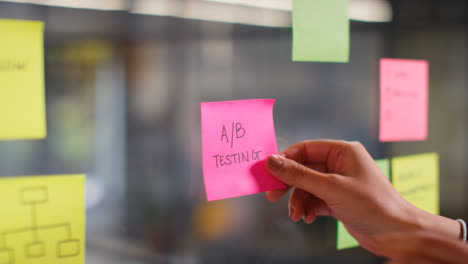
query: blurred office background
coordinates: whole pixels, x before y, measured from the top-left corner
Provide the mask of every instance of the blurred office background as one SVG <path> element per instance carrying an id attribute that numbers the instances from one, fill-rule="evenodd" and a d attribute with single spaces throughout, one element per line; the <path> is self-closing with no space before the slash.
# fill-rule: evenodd
<path id="1" fill-rule="evenodd" d="M 291 0 L 75 0 L 0 1 L 0 18 L 40 20 L 45 22 L 45 66 L 48 138 L 44 140 L 0 142 L 0 176 L 70 173 L 86 173 L 87 238 L 86 264 L 150 263 L 205 264 L 256 263 L 383 263 L 380 259 L 359 248 L 342 251 L 334 250 L 336 222 L 328 218 L 320 218 L 313 225 L 288 221 L 287 198 L 276 204 L 267 203 L 262 194 L 206 203 L 201 164 L 200 102 L 256 98 L 276 98 L 274 116 L 278 145 L 282 149 L 299 140 L 321 138 L 356 140 L 362 141 L 375 159 L 431 151 L 440 153 L 441 214 L 453 218 L 468 218 L 468 164 L 466 160 L 468 153 L 468 76 L 468 3 L 463 0 L 413 0 L 397 1 L 375 0 L 350 0 L 351 37 L 350 62 L 345 64 L 302 62 L 291 62 Z M 425 142 L 378 143 L 379 85 L 379 61 L 381 57 L 427 59 L 430 64 L 430 93 L 429 138 Z"/>

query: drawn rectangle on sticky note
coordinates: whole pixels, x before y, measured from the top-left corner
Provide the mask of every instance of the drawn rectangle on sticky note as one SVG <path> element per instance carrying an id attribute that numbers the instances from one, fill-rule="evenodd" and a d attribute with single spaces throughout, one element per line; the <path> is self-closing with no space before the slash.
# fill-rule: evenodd
<path id="1" fill-rule="evenodd" d="M 202 154 L 203 158 L 203 170 L 205 186 L 208 201 L 258 193 L 286 187 L 286 186 L 268 174 L 264 167 L 265 161 L 269 155 L 277 153 L 277 149 L 273 118 L 273 106 L 275 99 L 259 99 L 257 100 L 250 100 L 211 102 L 201 103 Z"/>
<path id="2" fill-rule="evenodd" d="M 293 30 L 292 59 L 294 61 L 336 62 L 348 62 L 349 58 L 349 31 L 348 4 L 348 0 L 293 0 L 292 21 Z"/>
<path id="3" fill-rule="evenodd" d="M 28 203 L 32 204 L 37 203 L 41 203 L 47 201 L 48 197 L 47 187 L 41 186 L 39 187 L 26 188 L 21 191 L 22 197 L 22 202 L 24 203 Z"/>
<path id="4" fill-rule="evenodd" d="M 394 187 L 400 194 L 405 199 L 417 207 L 433 214 L 439 214 L 439 159 L 437 153 L 427 153 L 415 155 L 398 157 L 392 159 L 392 179 Z"/>
<path id="5" fill-rule="evenodd" d="M 48 264 L 52 263 L 73 264 L 83 264 L 85 253 L 85 215 L 84 192 L 84 175 L 55 175 L 51 176 L 29 176 L 0 178 L 0 214 L 5 217 L 0 217 L 0 263 L 27 263 Z"/>
<path id="6" fill-rule="evenodd" d="M 359 243 L 346 229 L 344 225 L 341 221 L 337 221 L 337 240 L 336 249 L 339 250 L 347 249 L 357 247 L 359 247 Z M 381 160 L 376 160 L 377 165 L 378 165 L 388 179 L 390 176 L 390 161 L 387 159 L 379 159 Z"/>
<path id="7" fill-rule="evenodd" d="M 2 41 L 0 41 L 0 140 L 37 139 L 41 139 L 46 137 L 46 125 L 44 79 L 43 36 L 44 26 L 42 22 L 35 21 L 5 20 L 0 20 L 0 34 Z"/>
<path id="8" fill-rule="evenodd" d="M 418 141 L 427 139 L 428 107 L 428 62 L 424 60 L 392 59 L 381 59 L 380 66 L 380 141 L 384 142 L 397 141 Z"/>

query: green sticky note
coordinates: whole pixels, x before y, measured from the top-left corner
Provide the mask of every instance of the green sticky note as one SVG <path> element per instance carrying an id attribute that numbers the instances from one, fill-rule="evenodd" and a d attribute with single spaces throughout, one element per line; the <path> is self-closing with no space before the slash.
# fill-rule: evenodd
<path id="1" fill-rule="evenodd" d="M 348 0 L 293 0 L 292 18 L 293 32 L 293 40 L 292 61 L 299 61 L 334 62 L 348 62 L 349 58 L 349 30 L 348 7 Z"/>
<path id="2" fill-rule="evenodd" d="M 346 229 L 341 221 L 337 221 L 337 241 L 336 248 L 339 250 L 347 249 L 352 248 L 360 246 L 359 245 L 358 241 L 353 238 Z M 390 163 L 388 159 L 382 159 L 380 160 L 376 160 L 377 165 L 378 165 L 387 177 L 388 178 L 389 178 L 390 172 Z"/>
<path id="3" fill-rule="evenodd" d="M 387 159 L 382 159 L 378 160 L 375 160 L 377 164 L 387 177 L 388 178 L 390 179 L 390 161 Z"/>
<path id="4" fill-rule="evenodd" d="M 393 185 L 400 195 L 415 206 L 428 212 L 434 214 L 439 214 L 439 159 L 437 153 L 425 153 L 425 154 L 397 157 L 392 160 L 392 175 Z"/>
<path id="5" fill-rule="evenodd" d="M 358 247 L 359 245 L 358 241 L 352 237 L 346 229 L 344 225 L 341 221 L 337 221 L 337 242 L 336 246 L 337 250 L 349 249 L 350 248 Z"/>

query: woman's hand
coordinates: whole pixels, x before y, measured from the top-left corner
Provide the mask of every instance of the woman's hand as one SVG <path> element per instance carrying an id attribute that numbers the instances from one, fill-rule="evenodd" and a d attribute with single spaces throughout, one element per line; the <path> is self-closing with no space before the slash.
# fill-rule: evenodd
<path id="1" fill-rule="evenodd" d="M 385 235 L 375 238 L 378 247 L 371 247 L 367 249 L 377 255 L 383 256 L 392 259 L 389 263 L 394 264 L 439 264 L 443 263 L 462 264 L 466 263 L 468 259 L 468 244 L 456 240 L 444 238 L 426 233 L 408 233 L 404 234 L 399 234 Z"/>
<path id="2" fill-rule="evenodd" d="M 427 213 L 415 207 L 401 197 L 396 191 L 378 166 L 362 145 L 356 142 L 325 140 L 311 140 L 297 143 L 278 155 L 269 156 L 266 167 L 271 174 L 293 188 L 289 202 L 290 218 L 296 222 L 302 218 L 306 223 L 311 223 L 315 220 L 316 216 L 323 215 L 331 216 L 342 221 L 349 232 L 362 244 L 371 244 L 375 235 L 431 230 L 431 232 L 455 239 L 460 236 L 460 225 L 456 221 Z M 288 188 L 274 191 L 267 192 L 266 196 L 268 200 L 274 202 L 287 193 Z"/>

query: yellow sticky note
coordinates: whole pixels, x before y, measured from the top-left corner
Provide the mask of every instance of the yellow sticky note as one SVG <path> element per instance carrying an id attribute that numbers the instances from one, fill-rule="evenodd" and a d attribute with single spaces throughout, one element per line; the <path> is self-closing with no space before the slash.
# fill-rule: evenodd
<path id="1" fill-rule="evenodd" d="M 44 26 L 42 22 L 34 21 L 8 20 L 0 20 L 0 134 L 0 140 L 31 139 L 40 139 L 46 137 L 46 125 L 44 79 L 43 36 Z"/>
<path id="2" fill-rule="evenodd" d="M 426 153 L 417 155 L 397 157 L 392 160 L 392 178 L 395 189 L 408 201 L 417 207 L 433 214 L 439 214 L 439 167 L 438 162 L 439 158 L 437 153 Z"/>
<path id="3" fill-rule="evenodd" d="M 339 250 L 347 249 L 352 248 L 360 246 L 359 245 L 358 241 L 352 237 L 346 229 L 341 221 L 337 221 L 337 241 L 336 248 Z M 382 159 L 380 160 L 376 160 L 377 164 L 387 177 L 388 178 L 389 178 L 390 172 L 390 163 L 388 159 Z"/>
<path id="4" fill-rule="evenodd" d="M 84 175 L 58 175 L 54 176 L 36 176 L 5 178 L 0 178 L 0 264 L 50 264 L 54 263 L 67 264 L 83 264 L 85 252 L 85 219 L 84 196 Z"/>

